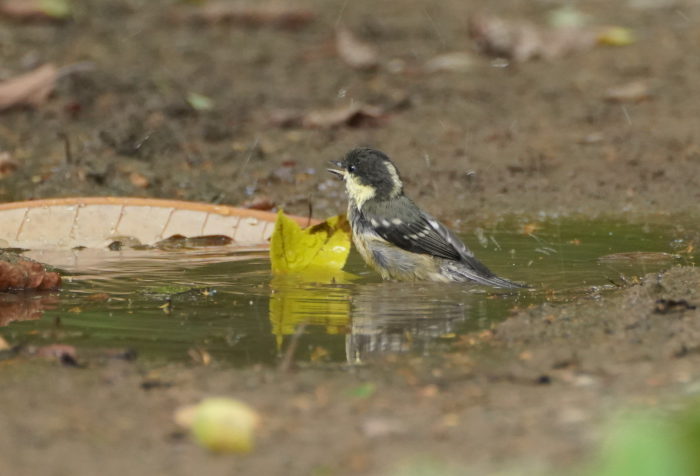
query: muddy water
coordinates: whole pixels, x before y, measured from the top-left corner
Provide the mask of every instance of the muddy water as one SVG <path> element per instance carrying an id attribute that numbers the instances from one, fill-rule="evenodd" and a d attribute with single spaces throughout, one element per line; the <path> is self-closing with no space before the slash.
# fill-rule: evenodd
<path id="1" fill-rule="evenodd" d="M 67 269 L 72 275 L 58 296 L 16 296 L 10 316 L 7 304 L 0 300 L 0 311 L 6 314 L 0 334 L 10 342 L 31 345 L 62 343 L 93 349 L 131 349 L 146 359 L 183 361 L 204 356 L 237 365 L 277 362 L 290 351 L 298 361 L 360 363 L 381 352 L 434 354 L 446 350 L 465 333 L 483 328 L 508 316 L 511 310 L 546 301 L 560 302 L 583 296 L 595 297 L 647 273 L 694 261 L 691 235 L 682 226 L 631 224 L 609 221 L 556 220 L 533 225 L 513 219 L 463 236 L 481 260 L 502 276 L 531 284 L 534 289 L 515 292 L 460 285 L 382 282 L 353 254 L 346 268 L 348 275 L 331 279 L 323 276 L 297 277 L 271 277 L 266 250 L 237 250 L 226 247 L 180 250 L 105 251 L 99 258 Z"/>

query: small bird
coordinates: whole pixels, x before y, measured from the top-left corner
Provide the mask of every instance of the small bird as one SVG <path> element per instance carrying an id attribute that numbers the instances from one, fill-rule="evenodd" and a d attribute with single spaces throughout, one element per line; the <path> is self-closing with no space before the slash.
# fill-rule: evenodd
<path id="1" fill-rule="evenodd" d="M 497 276 L 481 263 L 456 235 L 432 216 L 422 210 L 404 194 L 402 181 L 395 165 L 383 152 L 369 148 L 357 148 L 348 152 L 342 161 L 332 163 L 340 169 L 327 169 L 344 180 L 348 197 L 348 217 L 353 233 L 353 242 L 366 263 L 377 271 L 383 279 L 405 281 L 469 282 L 503 288 L 522 288 L 526 286 Z"/>

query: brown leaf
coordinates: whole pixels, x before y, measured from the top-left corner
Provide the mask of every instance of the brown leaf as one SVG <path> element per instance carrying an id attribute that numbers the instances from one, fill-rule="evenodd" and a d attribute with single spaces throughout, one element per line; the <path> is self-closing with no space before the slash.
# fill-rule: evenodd
<path id="1" fill-rule="evenodd" d="M 640 102 L 650 98 L 651 96 L 651 89 L 649 83 L 643 80 L 637 80 L 618 86 L 610 88 L 606 91 L 604 98 L 606 101 L 613 102 Z"/>
<path id="2" fill-rule="evenodd" d="M 19 162 L 14 159 L 10 156 L 9 152 L 0 152 L 0 179 L 7 177 L 13 174 L 19 167 Z"/>
<path id="3" fill-rule="evenodd" d="M 258 210 L 268 211 L 272 209 L 276 206 L 275 202 L 268 196 L 263 195 L 259 195 L 253 197 L 250 199 L 243 202 L 241 206 L 244 208 L 248 208 Z"/>
<path id="4" fill-rule="evenodd" d="M 14 20 L 23 22 L 36 21 L 48 21 L 53 22 L 66 20 L 70 15 L 70 7 L 67 1 L 57 0 L 49 2 L 45 0 L 4 0 L 0 2 L 0 16 Z"/>
<path id="5" fill-rule="evenodd" d="M 9 262 L 0 260 L 0 291 L 4 291 L 10 289 L 18 290 L 23 289 L 36 289 L 43 290 L 54 289 L 60 286 L 61 278 L 56 272 L 46 272 L 43 266 L 39 263 L 24 259 L 20 259 L 15 262 Z"/>
<path id="6" fill-rule="evenodd" d="M 315 19 L 316 15 L 313 11 L 284 3 L 273 3 L 265 5 L 235 3 L 227 1 L 209 2 L 204 5 L 181 12 L 176 13 L 175 18 L 181 20 L 212 24 L 223 23 L 228 23 L 251 27 L 269 26 L 284 29 L 300 29 Z"/>
<path id="7" fill-rule="evenodd" d="M 365 70 L 373 69 L 378 65 L 379 57 L 377 51 L 372 45 L 360 40 L 349 30 L 343 27 L 336 28 L 335 42 L 337 54 L 347 65 L 354 69 Z"/>
<path id="8" fill-rule="evenodd" d="M 384 115 L 384 111 L 380 107 L 367 105 L 359 103 L 354 103 L 334 109 L 310 111 L 304 115 L 301 121 L 302 126 L 306 128 L 332 128 L 341 126 L 356 127 L 360 127 L 370 125 L 376 125 Z"/>
<path id="9" fill-rule="evenodd" d="M 593 29 L 572 27 L 564 28 L 551 28 L 539 27 L 529 22 L 514 20 L 507 20 L 496 16 L 485 14 L 471 16 L 469 23 L 469 35 L 476 43 L 479 50 L 488 55 L 507 58 L 517 62 L 522 62 L 538 58 L 553 60 L 575 52 L 582 51 L 592 48 L 597 42 L 598 32 Z"/>
<path id="10" fill-rule="evenodd" d="M 149 187 L 150 183 L 149 179 L 142 174 L 136 172 L 132 172 L 129 176 L 130 181 L 133 186 L 144 189 Z"/>
<path id="11" fill-rule="evenodd" d="M 38 106 L 44 103 L 54 88 L 56 79 L 59 77 L 59 70 L 52 64 L 46 64 L 32 71 L 1 82 L 0 83 L 0 111 L 19 106 Z"/>
<path id="12" fill-rule="evenodd" d="M 301 111 L 283 109 L 271 112 L 269 120 L 272 124 L 279 127 L 288 128 L 302 127 L 307 128 L 333 128 L 342 126 L 353 127 L 361 127 L 371 125 L 377 125 L 385 118 L 384 109 L 380 107 L 357 103 L 350 104 L 332 109 L 313 110 L 305 113 Z"/>
<path id="13" fill-rule="evenodd" d="M 304 115 L 302 111 L 291 109 L 279 109 L 272 111 L 269 115 L 269 122 L 274 126 L 285 128 L 291 128 L 300 127 Z"/>

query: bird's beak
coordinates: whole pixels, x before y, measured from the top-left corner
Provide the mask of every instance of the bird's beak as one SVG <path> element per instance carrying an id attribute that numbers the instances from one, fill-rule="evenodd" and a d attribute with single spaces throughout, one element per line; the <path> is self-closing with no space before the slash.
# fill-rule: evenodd
<path id="1" fill-rule="evenodd" d="M 344 178 L 345 174 L 345 170 L 342 170 L 344 164 L 340 161 L 330 161 L 330 164 L 340 168 L 336 169 L 337 168 L 331 168 L 327 169 L 328 171 L 329 172 L 339 177 L 340 178 Z"/>

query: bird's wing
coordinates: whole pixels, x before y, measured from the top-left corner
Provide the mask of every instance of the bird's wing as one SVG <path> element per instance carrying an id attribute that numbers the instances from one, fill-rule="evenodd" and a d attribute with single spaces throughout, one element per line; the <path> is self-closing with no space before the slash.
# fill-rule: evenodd
<path id="1" fill-rule="evenodd" d="M 497 276 L 475 257 L 463 242 L 452 232 L 435 218 L 421 210 L 407 198 L 402 197 L 403 203 L 385 204 L 378 206 L 365 207 L 362 212 L 370 223 L 375 233 L 385 240 L 396 246 L 408 251 L 416 253 L 427 254 L 456 262 L 450 270 L 454 273 L 472 281 L 482 284 L 506 288 L 521 288 L 526 286 L 506 280 Z"/>
<path id="2" fill-rule="evenodd" d="M 366 218 L 371 224 L 377 234 L 394 245 L 411 252 L 432 255 L 451 260 L 473 259 L 473 255 L 456 236 L 434 218 L 422 211 L 407 198 L 401 197 L 403 203 L 393 204 L 389 207 L 370 208 L 363 210 Z"/>

